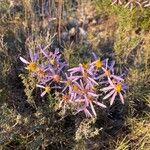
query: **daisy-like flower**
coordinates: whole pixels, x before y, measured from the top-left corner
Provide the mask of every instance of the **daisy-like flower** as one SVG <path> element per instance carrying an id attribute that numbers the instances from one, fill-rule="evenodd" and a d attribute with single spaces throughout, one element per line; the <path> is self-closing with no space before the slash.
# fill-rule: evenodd
<path id="1" fill-rule="evenodd" d="M 24 67 L 31 72 L 36 72 L 38 68 L 38 66 L 36 62 L 38 59 L 38 54 L 37 53 L 33 53 L 30 49 L 29 52 L 29 53 L 31 61 L 28 61 L 26 60 L 22 57 L 20 57 L 20 60 L 28 66 Z"/>
<path id="2" fill-rule="evenodd" d="M 98 70 L 103 67 L 104 63 L 104 61 L 103 61 L 93 52 L 92 54 L 94 58 L 94 61 L 90 64 L 95 67 L 94 69 Z"/>
<path id="3" fill-rule="evenodd" d="M 119 76 L 115 75 L 114 73 L 114 69 L 115 61 L 112 61 L 110 66 L 108 66 L 108 59 L 106 59 L 105 62 L 104 68 L 103 66 L 102 69 L 104 73 L 94 78 L 97 79 L 95 80 L 101 79 L 105 77 L 114 78 L 116 80 L 120 81 L 124 81 L 124 79 Z M 105 81 L 104 83 L 106 83 Z"/>
<path id="4" fill-rule="evenodd" d="M 47 50 L 49 46 L 47 46 L 43 48 L 40 46 L 39 47 L 39 48 L 42 54 L 48 59 L 52 58 L 50 59 L 52 60 L 50 60 L 53 66 L 55 59 L 58 60 L 59 60 L 61 56 L 59 52 L 59 50 L 57 47 L 54 52 L 54 53 Z"/>
<path id="5" fill-rule="evenodd" d="M 71 75 L 76 74 L 82 75 L 81 76 L 81 77 L 85 82 L 91 86 L 98 85 L 98 83 L 93 79 L 94 77 L 94 65 L 92 64 L 87 64 L 89 63 L 85 64 L 79 64 L 79 66 L 77 67 L 72 68 L 67 71 L 69 71 Z"/>
<path id="6" fill-rule="evenodd" d="M 69 92 L 70 94 L 73 90 L 73 86 L 75 85 L 75 81 L 76 81 L 82 77 L 80 76 L 76 76 L 70 75 L 69 77 L 67 73 L 65 73 L 65 76 L 66 80 L 63 80 L 59 82 L 66 84 L 65 85 L 65 86 L 62 91 L 63 92 L 67 90 L 68 88 Z"/>
<path id="7" fill-rule="evenodd" d="M 112 105 L 117 95 L 119 95 L 121 101 L 124 105 L 124 99 L 122 93 L 123 92 L 125 92 L 127 88 L 124 84 L 115 80 L 116 81 L 112 81 L 108 76 L 108 81 L 110 85 L 109 86 L 102 89 L 100 90 L 102 91 L 106 92 L 105 93 L 109 91 L 109 93 L 102 99 L 106 99 L 111 97 L 110 101 L 110 105 Z"/>
<path id="8" fill-rule="evenodd" d="M 48 47 L 43 48 L 43 50 L 39 45 L 42 54 L 46 57 L 50 65 L 55 66 L 56 69 L 57 67 L 57 69 L 65 67 L 67 65 L 66 62 L 62 61 L 61 58 L 62 57 L 60 53 L 58 48 L 55 49 L 54 52 L 49 52 L 47 49 Z"/>
<path id="9" fill-rule="evenodd" d="M 53 82 L 58 83 L 61 81 L 61 77 L 60 72 L 62 70 L 55 70 L 55 68 L 50 67 L 49 69 L 51 73 L 51 75 L 49 75 L 49 77 Z"/>
<path id="10" fill-rule="evenodd" d="M 78 112 L 84 111 L 84 112 L 87 118 L 88 117 L 92 117 L 94 115 L 96 118 L 97 115 L 93 104 L 95 104 L 103 108 L 107 108 L 106 107 L 105 105 L 101 103 L 96 100 L 93 99 L 95 98 L 88 97 L 88 105 L 85 103 L 86 99 L 81 99 L 81 97 L 78 97 L 80 98 L 75 101 L 78 105 L 77 109 L 77 113 L 80 113 Z M 89 108 L 91 109 L 92 113 L 90 113 Z M 92 114 L 93 112 L 93 115 Z"/>
<path id="11" fill-rule="evenodd" d="M 41 67 L 41 65 L 38 65 L 40 66 L 36 69 L 36 73 L 35 74 L 38 80 L 38 83 L 42 84 L 46 84 L 49 80 L 50 82 L 50 77 L 48 77 L 52 74 L 51 73 L 48 68 L 47 65 Z"/>
<path id="12" fill-rule="evenodd" d="M 84 85 L 82 81 L 83 80 L 80 80 L 80 84 L 78 84 L 78 85 L 80 89 L 80 93 L 79 94 L 80 96 L 79 100 L 77 100 L 79 99 L 75 100 L 75 102 L 79 102 L 80 101 L 85 103 L 84 107 L 79 109 L 78 108 L 78 112 L 79 110 L 81 111 L 85 109 L 83 108 L 90 106 L 91 109 L 93 114 L 95 115 L 93 116 L 97 116 L 96 112 L 94 108 L 93 103 L 101 107 L 106 108 L 106 107 L 105 105 L 101 103 L 96 100 L 99 96 L 99 95 L 95 93 L 95 91 L 87 84 L 85 87 Z"/>
<path id="13" fill-rule="evenodd" d="M 102 68 L 103 64 L 103 63 L 104 62 L 99 59 L 96 60 L 90 64 L 93 65 L 94 65 L 96 69 L 97 70 L 101 68 Z"/>
<path id="14" fill-rule="evenodd" d="M 43 97 L 47 92 L 49 94 L 51 90 L 51 87 L 48 85 L 45 86 L 37 84 L 36 86 L 45 90 L 41 93 L 41 97 Z"/>
<path id="15" fill-rule="evenodd" d="M 47 73 L 48 74 L 45 79 L 42 80 L 42 83 L 45 84 L 49 82 L 54 83 L 60 83 L 60 82 L 62 79 L 61 75 L 62 69 L 62 67 L 58 69 L 54 67 L 56 66 L 52 66 L 48 64 L 45 70 Z"/>

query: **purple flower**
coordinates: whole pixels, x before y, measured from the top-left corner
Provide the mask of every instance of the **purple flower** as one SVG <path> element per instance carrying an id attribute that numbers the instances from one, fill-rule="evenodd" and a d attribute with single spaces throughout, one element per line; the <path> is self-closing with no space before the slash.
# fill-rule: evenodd
<path id="1" fill-rule="evenodd" d="M 80 99 L 75 101 L 77 103 L 81 103 L 84 105 L 79 104 L 79 105 L 77 109 L 77 113 L 83 111 L 84 111 L 84 112 L 87 118 L 88 117 L 92 117 L 94 115 L 96 118 L 97 115 L 95 109 L 93 105 L 93 103 L 101 107 L 105 108 L 107 107 L 103 104 L 95 100 L 93 101 L 89 101 L 89 105 L 88 106 L 85 104 L 85 100 L 84 99 Z M 91 110 L 92 112 L 91 114 L 89 110 L 88 111 L 89 108 L 89 106 Z M 93 112 L 93 115 L 92 114 Z"/>
<path id="2" fill-rule="evenodd" d="M 29 52 L 29 53 L 31 61 L 28 61 L 26 60 L 22 57 L 20 57 L 20 60 L 27 65 L 26 69 L 32 72 L 36 72 L 36 71 L 38 68 L 38 66 L 36 62 L 38 59 L 38 54 L 37 53 L 33 53 L 30 49 Z"/>
<path id="3" fill-rule="evenodd" d="M 80 80 L 80 84 L 78 84 L 78 85 L 80 89 L 80 91 L 79 96 L 80 94 L 80 99 L 75 100 L 75 102 L 79 102 L 79 100 L 83 100 L 81 101 L 85 103 L 84 107 L 80 108 L 77 109 L 80 110 L 84 110 L 85 106 L 86 108 L 89 107 L 90 107 L 94 116 L 96 116 L 96 112 L 94 108 L 93 103 L 101 107 L 106 108 L 106 107 L 105 105 L 101 103 L 96 100 L 99 96 L 99 95 L 95 93 L 94 89 L 89 86 L 88 84 L 84 86 L 83 82 L 81 81 L 83 80 Z"/>
<path id="4" fill-rule="evenodd" d="M 122 83 L 117 81 L 113 82 L 112 81 L 108 76 L 108 81 L 110 85 L 109 86 L 102 89 L 100 90 L 103 91 L 106 93 L 107 92 L 109 93 L 102 99 L 106 99 L 111 97 L 110 101 L 110 105 L 112 105 L 114 101 L 116 96 L 119 95 L 121 101 L 124 105 L 124 99 L 122 93 L 122 91 L 125 92 L 126 88 Z"/>
<path id="5" fill-rule="evenodd" d="M 84 81 L 88 84 L 93 87 L 94 85 L 98 85 L 98 83 L 93 79 L 94 77 L 94 68 L 93 64 L 79 64 L 79 66 L 74 68 L 69 69 L 68 71 L 69 71 L 71 75 L 75 74 L 79 74 Z"/>
<path id="6" fill-rule="evenodd" d="M 75 81 L 76 81 L 82 77 L 80 76 L 76 76 L 70 75 L 69 77 L 67 73 L 65 73 L 65 76 L 66 80 L 63 80 L 59 82 L 66 84 L 65 85 L 65 86 L 62 91 L 63 92 L 67 90 L 68 89 L 69 89 L 69 93 L 71 93 L 73 91 L 73 87 L 75 83 Z"/>
<path id="7" fill-rule="evenodd" d="M 103 62 L 105 62 L 104 68 L 103 66 L 102 69 L 104 73 L 94 78 L 97 79 L 95 80 L 100 79 L 105 77 L 109 78 L 107 77 L 111 78 L 115 78 L 113 79 L 120 81 L 124 81 L 124 79 L 119 76 L 115 75 L 114 73 L 114 69 L 115 61 L 112 61 L 109 67 L 108 63 L 108 59 L 107 59 Z"/>
<path id="8" fill-rule="evenodd" d="M 42 98 L 47 92 L 49 94 L 51 90 L 51 87 L 47 85 L 45 86 L 37 84 L 36 86 L 40 88 L 44 89 L 44 90 L 41 95 Z"/>
<path id="9" fill-rule="evenodd" d="M 61 88 L 59 86 L 55 86 L 45 85 L 36 84 L 36 88 L 37 87 L 44 89 L 45 90 L 41 93 L 41 97 L 43 97 L 47 92 L 49 94 L 50 93 L 52 89 Z"/>

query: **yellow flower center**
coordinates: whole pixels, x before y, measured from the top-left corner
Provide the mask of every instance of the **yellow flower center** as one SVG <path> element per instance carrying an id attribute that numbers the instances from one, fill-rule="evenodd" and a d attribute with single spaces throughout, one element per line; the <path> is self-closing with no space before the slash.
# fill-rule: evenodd
<path id="1" fill-rule="evenodd" d="M 72 84 L 72 83 L 69 79 L 68 81 L 66 81 L 67 86 L 73 85 Z"/>
<path id="2" fill-rule="evenodd" d="M 46 86 L 45 89 L 46 93 L 49 93 L 51 90 L 52 89 L 48 86 Z"/>
<path id="3" fill-rule="evenodd" d="M 97 60 L 95 64 L 96 68 L 101 68 L 103 64 L 103 62 L 99 60 Z"/>
<path id="4" fill-rule="evenodd" d="M 84 74 L 83 72 L 83 78 L 87 78 L 88 76 L 89 75 L 85 72 Z"/>
<path id="5" fill-rule="evenodd" d="M 33 72 L 36 71 L 37 67 L 36 63 L 32 62 L 28 64 L 26 68 L 28 70 Z"/>
<path id="6" fill-rule="evenodd" d="M 80 91 L 79 90 L 78 86 L 74 85 L 73 84 L 72 89 L 76 92 Z"/>
<path id="7" fill-rule="evenodd" d="M 94 85 L 92 88 L 94 90 L 98 89 L 96 88 L 98 87 Z"/>
<path id="8" fill-rule="evenodd" d="M 109 70 L 106 70 L 105 73 L 106 76 L 110 76 L 110 74 L 111 74 Z"/>
<path id="9" fill-rule="evenodd" d="M 83 63 L 82 66 L 84 70 L 87 70 L 88 68 L 88 62 L 87 64 Z"/>
<path id="10" fill-rule="evenodd" d="M 121 84 L 117 84 L 115 87 L 115 91 L 117 92 L 121 92 L 122 88 L 122 85 Z"/>
<path id="11" fill-rule="evenodd" d="M 50 60 L 50 64 L 54 65 L 55 61 L 56 60 L 52 59 Z"/>

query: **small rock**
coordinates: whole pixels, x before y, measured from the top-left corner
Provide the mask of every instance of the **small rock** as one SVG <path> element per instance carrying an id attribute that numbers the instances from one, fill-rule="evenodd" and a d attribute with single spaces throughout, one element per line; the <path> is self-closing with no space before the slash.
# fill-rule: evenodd
<path id="1" fill-rule="evenodd" d="M 61 36 L 62 38 L 62 40 L 67 41 L 68 39 L 68 37 L 69 33 L 67 32 L 63 32 Z"/>
<path id="2" fill-rule="evenodd" d="M 91 23 L 92 25 L 96 25 L 97 23 L 97 22 L 94 18 Z"/>
<path id="3" fill-rule="evenodd" d="M 71 36 L 74 36 L 76 34 L 76 30 L 74 26 L 73 29 L 72 27 L 69 31 L 69 35 Z"/>
<path id="4" fill-rule="evenodd" d="M 85 30 L 84 29 L 80 27 L 79 30 L 79 35 L 84 38 L 86 38 L 86 34 L 87 35 Z"/>
<path id="5" fill-rule="evenodd" d="M 69 21 L 67 25 L 67 29 L 69 30 L 75 27 L 79 26 L 79 21 L 76 19 L 73 19 L 69 20 Z"/>

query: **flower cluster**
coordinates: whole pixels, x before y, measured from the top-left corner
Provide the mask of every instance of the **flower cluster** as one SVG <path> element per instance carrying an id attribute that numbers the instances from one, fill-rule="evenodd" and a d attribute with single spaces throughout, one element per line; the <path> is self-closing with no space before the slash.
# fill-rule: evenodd
<path id="1" fill-rule="evenodd" d="M 87 117 L 97 116 L 94 105 L 100 106 L 98 107 L 106 108 L 106 105 L 103 104 L 103 100 L 108 99 L 110 100 L 110 106 L 118 96 L 124 105 L 124 100 L 123 95 L 127 88 L 124 83 L 123 75 L 119 76 L 115 75 L 114 67 L 115 63 L 113 60 L 110 64 L 109 59 L 101 60 L 97 57 L 95 53 L 93 53 L 94 59 L 93 61 L 85 64 L 79 64 L 79 66 L 72 68 L 70 68 L 63 58 L 58 48 L 53 51 L 55 52 L 50 52 L 47 47 L 43 48 L 39 45 L 37 52 L 29 51 L 30 57 L 30 61 L 25 60 L 24 58 L 20 57 L 20 59 L 26 66 L 25 68 L 38 80 L 37 87 L 42 89 L 41 97 L 48 93 L 50 93 L 52 89 L 57 90 L 60 94 L 61 99 L 58 106 L 65 108 L 70 103 L 75 104 L 75 108 L 77 113 L 83 111 Z M 104 96 L 102 99 L 102 93 Z M 98 92 L 98 87 L 100 89 Z"/>
<path id="2" fill-rule="evenodd" d="M 112 5 L 115 4 L 123 5 L 122 4 L 124 3 L 126 3 L 125 5 L 124 7 L 126 8 L 127 7 L 131 8 L 129 9 L 132 10 L 134 6 L 139 6 L 140 8 L 145 7 L 143 8 L 150 7 L 150 1 L 148 0 L 128 0 L 127 3 L 126 2 L 125 0 L 112 0 Z"/>

